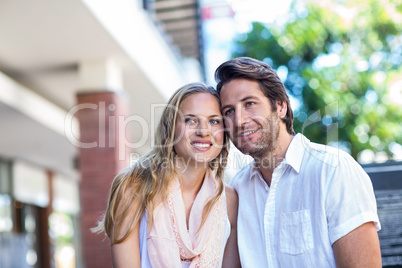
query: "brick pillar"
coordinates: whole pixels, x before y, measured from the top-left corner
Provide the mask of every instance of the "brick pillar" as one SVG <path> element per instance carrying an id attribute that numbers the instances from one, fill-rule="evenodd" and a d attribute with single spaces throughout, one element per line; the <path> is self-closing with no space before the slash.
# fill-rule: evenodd
<path id="1" fill-rule="evenodd" d="M 39 259 L 39 263 L 41 264 L 41 268 L 49 268 L 53 266 L 54 260 L 54 249 L 52 246 L 51 241 L 49 235 L 49 217 L 53 211 L 53 206 L 52 208 L 54 194 L 53 193 L 53 183 L 54 173 L 48 169 L 47 173 L 48 177 L 48 185 L 49 193 L 48 191 L 49 199 L 49 203 L 46 208 L 38 208 L 39 214 L 39 223 L 40 221 L 39 229 L 40 227 L 39 234 L 40 238 L 39 241 L 39 245 L 41 252 Z"/>
<path id="2" fill-rule="evenodd" d="M 128 157 L 124 151 L 125 159 L 119 159 L 119 135 L 121 140 L 126 136 L 119 132 L 118 117 L 127 115 L 127 102 L 114 92 L 100 92 L 92 91 L 90 92 L 77 94 L 78 105 L 82 106 L 76 114 L 79 121 L 80 129 L 79 163 L 80 179 L 80 191 L 81 211 L 80 215 L 81 225 L 82 253 L 83 263 L 85 268 L 89 268 L 112 267 L 109 239 L 108 241 L 103 234 L 95 234 L 91 233 L 90 228 L 94 227 L 106 208 L 107 200 L 112 180 L 119 171 L 128 165 Z"/>

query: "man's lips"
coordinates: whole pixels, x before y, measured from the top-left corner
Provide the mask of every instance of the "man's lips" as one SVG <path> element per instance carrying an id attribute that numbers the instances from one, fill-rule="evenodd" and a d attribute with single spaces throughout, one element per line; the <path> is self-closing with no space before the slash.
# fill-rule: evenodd
<path id="1" fill-rule="evenodd" d="M 249 130 L 240 132 L 238 135 L 240 138 L 246 137 L 251 135 L 258 131 L 260 129 L 255 129 L 257 130 Z"/>

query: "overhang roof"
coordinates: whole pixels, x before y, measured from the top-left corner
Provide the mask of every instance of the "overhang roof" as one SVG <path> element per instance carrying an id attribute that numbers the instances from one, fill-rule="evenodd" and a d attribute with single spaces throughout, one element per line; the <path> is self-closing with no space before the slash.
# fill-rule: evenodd
<path id="1" fill-rule="evenodd" d="M 197 0 L 157 0 L 153 1 L 145 0 L 145 5 L 152 15 L 155 21 L 166 35 L 168 42 L 177 47 L 181 56 L 185 57 L 196 58 L 202 63 L 203 51 L 202 41 L 201 20 L 200 6 Z"/>
<path id="2" fill-rule="evenodd" d="M 0 5 L 0 72 L 5 74 L 24 88 L 28 89 L 44 99 L 66 111 L 70 110 L 76 103 L 76 93 L 80 90 L 79 63 L 87 61 L 113 58 L 122 68 L 124 88 L 130 100 L 130 113 L 138 115 L 151 122 L 151 104 L 165 103 L 168 95 L 186 82 L 186 69 L 180 55 L 199 57 L 196 50 L 191 54 L 178 39 L 170 38 L 181 49 L 175 58 L 161 36 L 151 23 L 148 15 L 141 9 L 132 15 L 131 9 L 125 13 L 124 6 L 116 6 L 120 4 L 135 6 L 138 2 L 131 0 L 117 1 L 77 0 L 60 1 L 38 0 L 33 1 L 19 0 L 1 0 Z M 15 159 L 23 159 L 45 167 L 56 169 L 70 175 L 75 174 L 72 164 L 77 149 L 67 142 L 59 142 L 64 137 L 55 132 L 51 136 L 47 128 L 11 107 L 0 104 L 1 116 L 0 121 L 5 128 L 0 143 L 0 157 Z M 177 32 L 163 17 L 159 25 L 163 26 L 168 31 Z M 133 135 L 133 142 L 138 141 L 140 132 L 136 130 Z M 96 10 L 98 5 L 105 5 L 107 10 Z M 119 25 L 130 25 L 123 31 Z M 138 128 L 137 124 L 129 124 L 131 128 Z M 144 148 L 137 151 L 141 153 L 148 149 Z M 183 25 L 190 22 L 176 22 Z M 191 5 L 195 11 L 197 5 Z M 166 4 L 173 1 L 165 0 Z M 112 15 L 121 17 L 107 17 Z M 169 13 L 165 9 L 165 15 Z M 197 35 L 193 30 L 192 34 Z"/>

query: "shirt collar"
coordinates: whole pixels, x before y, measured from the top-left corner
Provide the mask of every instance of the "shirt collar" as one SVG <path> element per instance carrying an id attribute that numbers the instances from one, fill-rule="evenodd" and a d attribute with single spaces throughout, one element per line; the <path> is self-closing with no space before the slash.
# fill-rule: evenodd
<path id="1" fill-rule="evenodd" d="M 310 140 L 308 139 L 303 135 L 299 133 L 295 136 L 294 136 L 287 150 L 285 157 L 285 162 L 291 166 L 297 173 L 299 173 L 302 162 L 305 149 L 309 146 Z"/>
<path id="2" fill-rule="evenodd" d="M 302 162 L 305 149 L 309 146 L 310 140 L 308 139 L 303 135 L 299 133 L 293 137 L 293 138 L 286 152 L 284 161 L 280 164 L 286 164 L 290 165 L 298 174 L 300 170 Z M 253 178 L 256 176 L 262 177 L 260 170 L 255 166 L 255 161 L 253 160 L 250 164 L 250 177 Z"/>
<path id="3" fill-rule="evenodd" d="M 251 164 L 250 162 L 250 176 L 252 179 L 255 175 L 260 174 L 261 174 L 258 168 L 256 167 L 255 160 L 252 160 Z"/>

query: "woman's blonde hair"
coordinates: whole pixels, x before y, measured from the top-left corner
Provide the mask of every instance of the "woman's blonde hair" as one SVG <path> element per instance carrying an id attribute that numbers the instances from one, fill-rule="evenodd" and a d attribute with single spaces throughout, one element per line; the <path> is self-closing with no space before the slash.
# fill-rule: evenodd
<path id="1" fill-rule="evenodd" d="M 155 134 L 155 146 L 134 165 L 120 172 L 115 178 L 112 184 L 109 196 L 107 208 L 104 217 L 97 227 L 93 228 L 92 231 L 97 232 L 105 231 L 112 244 L 120 243 L 128 237 L 145 212 L 147 212 L 148 218 L 148 227 L 152 226 L 152 217 L 154 209 L 159 203 L 165 201 L 167 197 L 169 183 L 177 175 L 175 171 L 174 162 L 175 153 L 173 146 L 175 142 L 175 131 L 176 121 L 179 115 L 179 107 L 182 101 L 188 96 L 199 93 L 208 93 L 214 96 L 220 105 L 219 95 L 216 90 L 201 83 L 191 83 L 180 88 L 173 94 L 163 112 Z M 229 145 L 229 140 L 225 133 L 223 147 L 218 156 L 209 163 L 209 167 L 215 172 L 218 183 L 218 188 L 215 195 L 210 199 L 204 208 L 202 217 L 201 228 L 205 221 L 211 209 L 223 192 L 223 172 L 226 165 Z M 121 234 L 123 221 L 128 222 L 128 229 Z"/>

